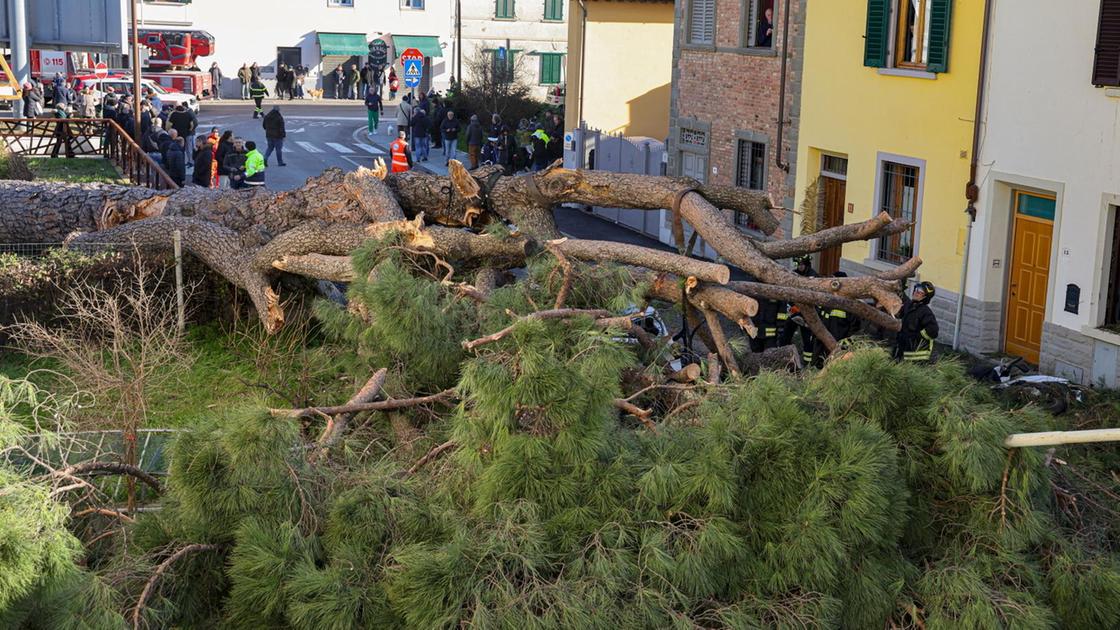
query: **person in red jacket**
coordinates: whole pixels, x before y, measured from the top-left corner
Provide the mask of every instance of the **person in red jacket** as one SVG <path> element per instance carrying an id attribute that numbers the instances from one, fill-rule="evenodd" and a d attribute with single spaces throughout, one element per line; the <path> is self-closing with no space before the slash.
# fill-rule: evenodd
<path id="1" fill-rule="evenodd" d="M 411 169 L 413 162 L 411 152 L 406 137 L 406 131 L 400 130 L 398 133 L 399 138 L 390 145 L 391 164 L 390 171 L 394 173 L 401 172 L 405 172 Z"/>

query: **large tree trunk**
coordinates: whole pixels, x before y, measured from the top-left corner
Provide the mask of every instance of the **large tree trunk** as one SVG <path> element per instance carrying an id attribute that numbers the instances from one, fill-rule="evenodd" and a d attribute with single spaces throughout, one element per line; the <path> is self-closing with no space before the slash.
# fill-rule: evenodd
<path id="1" fill-rule="evenodd" d="M 675 301 L 686 299 L 710 320 L 718 313 L 751 334 L 758 305 L 753 296 L 848 310 L 888 328 L 898 325 L 891 315 L 900 307 L 900 280 L 921 265 L 916 257 L 891 273 L 855 278 L 805 278 L 775 261 L 811 253 L 849 241 L 869 239 L 908 228 L 908 223 L 885 216 L 792 239 L 758 241 L 741 234 L 722 210 L 744 212 L 768 234 L 779 228 L 766 196 L 739 188 L 703 186 L 690 179 L 564 169 L 554 165 L 533 175 L 506 177 L 492 167 L 469 172 L 454 161 L 447 177 L 412 172 L 388 175 L 383 166 L 349 172 L 331 168 L 291 192 L 213 190 L 193 187 L 168 192 L 113 185 L 72 185 L 9 181 L 0 183 L 5 204 L 0 214 L 0 239 L 12 242 L 130 243 L 170 247 L 174 230 L 182 232 L 183 247 L 249 294 L 264 325 L 273 332 L 283 324 L 283 312 L 274 287 L 281 272 L 344 282 L 352 277 L 348 254 L 367 239 L 394 233 L 410 248 L 431 253 L 455 265 L 458 271 L 507 269 L 524 265 L 528 257 L 548 249 L 554 256 L 592 262 L 614 262 L 650 270 L 650 297 Z M 670 209 L 678 226 L 686 222 L 724 258 L 759 280 L 754 283 L 729 283 L 730 271 L 725 265 L 640 246 L 562 238 L 552 214 L 561 203 L 651 210 Z M 465 295 L 485 300 L 486 290 L 459 283 Z M 511 227 L 505 236 L 483 230 L 496 221 Z M 863 303 L 872 298 L 883 311 Z M 726 355 L 727 368 L 737 369 Z"/>

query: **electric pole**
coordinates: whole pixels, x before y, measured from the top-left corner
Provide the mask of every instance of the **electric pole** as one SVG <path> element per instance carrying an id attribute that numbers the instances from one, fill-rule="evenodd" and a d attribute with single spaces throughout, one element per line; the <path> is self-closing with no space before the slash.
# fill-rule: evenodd
<path id="1" fill-rule="evenodd" d="M 459 86 L 459 91 L 461 91 L 461 87 L 463 83 L 462 66 L 462 29 L 461 6 L 461 0 L 456 0 L 456 67 L 455 76 Z"/>
<path id="2" fill-rule="evenodd" d="M 134 128 L 133 137 L 137 144 L 141 144 L 141 81 L 138 24 L 138 0 L 131 0 L 131 25 L 132 35 L 131 62 L 133 75 L 133 100 Z"/>

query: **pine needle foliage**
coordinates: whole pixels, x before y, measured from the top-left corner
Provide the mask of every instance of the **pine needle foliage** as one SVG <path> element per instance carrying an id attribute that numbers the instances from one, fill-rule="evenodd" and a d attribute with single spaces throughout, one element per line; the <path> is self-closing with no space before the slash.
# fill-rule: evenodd
<path id="1" fill-rule="evenodd" d="M 1001 444 L 1008 433 L 1054 428 L 1053 420 L 1031 409 L 1005 410 L 951 361 L 920 367 L 895 363 L 881 349 L 860 346 L 849 358 L 802 376 L 768 373 L 710 388 L 691 421 L 661 424 L 656 432 L 621 422 L 615 406 L 625 374 L 642 366 L 635 350 L 587 318 L 540 320 L 522 316 L 553 305 L 564 273 L 546 253 L 532 260 L 523 279 L 495 290 L 484 306 L 465 301 L 419 256 L 386 239 L 357 253 L 348 309 L 321 303 L 316 310 L 331 334 L 350 342 L 369 369 L 391 366 L 393 396 L 454 386 L 458 405 L 372 416 L 331 459 L 310 464 L 306 439 L 321 426 L 269 415 L 259 400 L 203 418 L 175 443 L 162 511 L 138 516 L 131 552 L 153 564 L 187 543 L 217 543 L 222 551 L 185 560 L 170 571 L 144 617 L 152 627 L 309 628 L 883 628 L 1117 628 L 1120 569 L 1111 538 L 1091 539 L 1070 527 L 1052 490 L 1054 475 L 1043 454 L 1026 448 L 1010 453 Z M 641 306 L 626 270 L 611 266 L 579 267 L 566 304 L 576 308 Z M 412 473 L 406 473 L 429 447 L 447 440 L 458 448 Z M 467 353 L 460 342 L 513 325 L 511 334 Z M 126 580 L 113 596 L 135 602 L 136 585 Z M 392 421 L 410 425 L 407 439 L 390 428 Z"/>

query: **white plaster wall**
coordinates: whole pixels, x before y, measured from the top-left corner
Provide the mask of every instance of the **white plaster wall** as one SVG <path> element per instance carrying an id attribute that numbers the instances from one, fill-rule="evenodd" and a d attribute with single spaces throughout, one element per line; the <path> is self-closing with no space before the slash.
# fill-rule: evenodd
<path id="1" fill-rule="evenodd" d="M 1120 192 L 1120 98 L 1090 84 L 1100 3 L 1087 1 L 1056 4 L 1049 0 L 996 0 L 991 28 L 985 124 L 981 130 L 979 215 L 973 236 L 967 294 L 986 301 L 1003 301 L 1010 236 L 1012 187 L 1037 188 L 1058 196 L 1046 320 L 1077 331 L 1099 325 L 1108 253 L 1106 221 L 1109 195 Z M 1081 286 L 1081 301 L 1078 315 L 1063 310 L 1067 283 Z M 1001 261 L 999 268 L 993 266 L 993 258 Z"/>
<path id="2" fill-rule="evenodd" d="M 447 88 L 452 70 L 453 33 L 451 29 L 452 0 L 428 0 L 424 10 L 401 9 L 399 0 L 354 0 L 354 7 L 329 7 L 326 0 L 194 0 L 190 5 L 143 2 L 142 15 L 144 25 L 153 28 L 206 30 L 216 37 L 216 55 L 201 59 L 199 67 L 206 68 L 216 60 L 226 76 L 233 77 L 242 63 L 255 61 L 263 68 L 276 65 L 276 47 L 301 47 L 304 64 L 311 70 L 310 79 L 305 86 L 318 85 L 320 54 L 316 32 L 362 33 L 369 39 L 391 35 L 436 35 L 445 46 L 442 57 L 433 59 L 433 87 L 439 91 Z M 264 76 L 272 76 L 266 68 Z"/>
<path id="3" fill-rule="evenodd" d="M 515 0 L 515 20 L 499 20 L 494 18 L 495 0 L 461 0 L 464 66 L 464 73 L 468 73 L 468 58 L 479 49 L 491 49 L 506 45 L 506 40 L 510 39 L 510 47 L 519 50 L 525 61 L 522 67 L 526 79 L 534 88 L 534 96 L 543 99 L 554 86 L 539 86 L 540 63 L 538 57 L 528 54 L 534 52 L 567 52 L 568 22 L 568 3 L 564 3 L 563 21 L 544 21 L 545 0 Z M 565 82 L 566 63 L 561 63 L 561 84 Z M 452 7 L 452 32 L 454 32 L 454 7 Z"/>

